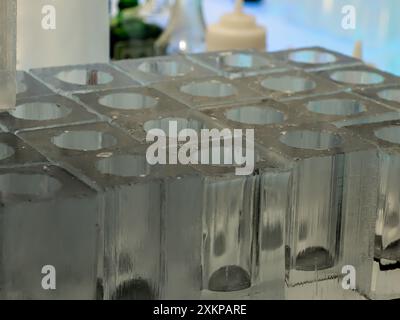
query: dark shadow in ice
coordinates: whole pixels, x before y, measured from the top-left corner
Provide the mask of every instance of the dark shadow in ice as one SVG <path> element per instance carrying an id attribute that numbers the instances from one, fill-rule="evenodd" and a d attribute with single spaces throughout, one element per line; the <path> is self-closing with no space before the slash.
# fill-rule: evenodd
<path id="1" fill-rule="evenodd" d="M 262 250 L 274 250 L 282 246 L 283 242 L 283 232 L 282 227 L 280 224 L 273 226 L 264 227 L 262 233 L 262 239 L 261 244 Z"/>
<path id="2" fill-rule="evenodd" d="M 134 279 L 126 281 L 119 286 L 116 291 L 112 296 L 112 300 L 152 300 L 155 298 L 152 290 L 149 284 L 146 280 L 138 278 L 139 279 Z"/>
<path id="3" fill-rule="evenodd" d="M 251 282 L 249 273 L 239 266 L 233 265 L 222 267 L 214 272 L 211 276 L 209 280 L 208 289 L 212 291 L 225 292 L 230 292 L 242 290 L 249 288 L 251 286 Z"/>
<path id="4" fill-rule="evenodd" d="M 223 233 L 219 233 L 216 237 L 214 243 L 214 253 L 216 256 L 220 256 L 224 253 L 226 248 L 226 244 L 225 237 Z"/>
<path id="5" fill-rule="evenodd" d="M 324 248 L 320 247 L 309 247 L 304 250 L 297 255 L 296 260 L 296 267 L 295 265 L 296 270 L 307 271 L 311 271 L 328 269 L 334 265 L 334 260 L 332 256 L 329 251 Z"/>

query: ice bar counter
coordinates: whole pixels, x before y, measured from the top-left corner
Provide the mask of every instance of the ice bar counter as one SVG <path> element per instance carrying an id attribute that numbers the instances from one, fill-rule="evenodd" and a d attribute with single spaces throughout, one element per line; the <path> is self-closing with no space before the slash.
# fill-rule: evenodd
<path id="1" fill-rule="evenodd" d="M 236 51 L 162 57 L 97 64 L 35 69 L 17 72 L 17 108 L 0 113 L 0 299 L 392 299 L 400 296 L 400 78 L 368 66 L 361 61 L 323 48 L 313 47 L 276 52 Z M 145 156 L 149 146 L 146 136 L 150 129 L 165 129 L 173 119 L 180 129 L 254 129 L 255 170 L 249 175 L 236 175 L 235 165 L 191 164 L 149 164 Z M 43 266 L 53 266 L 56 271 L 56 289 L 43 289 Z"/>

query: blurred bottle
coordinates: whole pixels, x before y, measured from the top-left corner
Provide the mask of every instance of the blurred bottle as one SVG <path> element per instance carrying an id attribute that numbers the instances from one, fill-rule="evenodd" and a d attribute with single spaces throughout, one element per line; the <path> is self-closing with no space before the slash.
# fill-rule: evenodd
<path id="1" fill-rule="evenodd" d="M 168 22 L 174 1 L 172 0 L 146 0 L 140 7 L 139 14 L 147 23 L 151 23 L 165 28 Z"/>
<path id="2" fill-rule="evenodd" d="M 206 45 L 208 51 L 218 51 L 240 49 L 249 49 L 266 50 L 266 28 L 257 24 L 254 16 L 247 14 L 243 11 L 243 0 L 236 0 L 234 11 L 225 14 L 221 17 L 219 22 L 208 26 L 206 37 Z"/>
<path id="3" fill-rule="evenodd" d="M 146 57 L 154 55 L 154 42 L 159 37 L 162 32 L 162 28 L 154 24 L 146 23 L 139 13 L 140 8 L 137 0 L 120 0 L 118 5 L 119 9 L 117 16 L 112 19 L 110 32 L 111 42 L 110 52 L 111 58 L 115 60 Z"/>
<path id="4" fill-rule="evenodd" d="M 155 44 L 155 48 L 157 55 L 180 53 L 193 53 L 204 52 L 205 48 L 205 25 L 202 8 L 202 0 L 176 0 L 172 10 L 170 20 L 167 27 Z"/>

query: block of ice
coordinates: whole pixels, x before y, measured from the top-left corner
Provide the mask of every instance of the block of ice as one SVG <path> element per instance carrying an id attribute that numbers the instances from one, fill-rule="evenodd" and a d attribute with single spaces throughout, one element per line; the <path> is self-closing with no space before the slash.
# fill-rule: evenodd
<path id="1" fill-rule="evenodd" d="M 210 143 L 210 154 L 215 154 L 217 147 L 220 153 L 219 164 L 204 164 L 192 165 L 200 174 L 203 189 L 202 200 L 202 295 L 202 299 L 236 299 L 263 298 L 275 299 L 284 298 L 285 272 L 285 222 L 287 214 L 287 199 L 289 190 L 290 172 L 262 159 L 257 149 L 255 151 L 255 170 L 252 174 L 245 176 L 238 176 L 235 172 L 237 165 L 225 163 L 226 157 L 234 157 L 233 150 L 222 144 L 216 146 Z M 204 150 L 203 144 L 199 152 Z"/>
<path id="2" fill-rule="evenodd" d="M 374 238 L 374 261 L 372 266 L 368 265 L 363 275 L 365 283 L 369 285 L 362 288 L 362 292 L 373 299 L 400 298 L 400 291 L 397 285 L 400 275 L 400 251 L 399 247 L 400 239 L 400 186 L 398 178 L 400 174 L 400 121 L 389 121 L 385 122 L 353 126 L 347 128 L 361 137 L 375 144 L 379 150 L 379 163 L 378 206 L 374 232 L 370 234 L 370 238 Z"/>
<path id="3" fill-rule="evenodd" d="M 368 225 L 366 221 L 361 229 L 355 222 L 365 211 L 373 217 L 376 204 L 370 196 L 377 184 L 377 177 L 373 173 L 377 171 L 377 156 L 373 146 L 333 127 L 321 124 L 324 120 L 313 119 L 296 130 L 296 126 L 302 122 L 301 113 L 296 114 L 294 105 L 284 104 L 271 100 L 267 100 L 256 104 L 248 104 L 244 103 L 201 110 L 227 127 L 245 129 L 254 128 L 256 143 L 260 143 L 266 151 L 267 158 L 292 168 L 292 174 L 288 203 L 290 213 L 287 218 L 286 241 L 289 287 L 296 285 L 339 276 L 341 271 L 340 265 L 349 260 L 348 248 L 352 247 L 350 239 L 352 234 L 361 235 Z M 360 245 L 362 254 L 354 253 L 357 258 L 363 254 L 372 260 L 368 245 Z M 368 204 L 368 210 L 356 203 L 351 203 L 350 199 L 358 199 L 362 197 L 366 197 L 362 203 Z M 353 230 L 344 232 L 345 225 L 343 221 L 348 216 L 347 226 L 352 226 Z M 349 202 L 347 209 L 342 210 L 342 202 Z M 353 263 L 358 266 L 363 264 L 357 260 Z M 340 241 L 340 234 L 344 234 L 344 238 Z"/>
<path id="4" fill-rule="evenodd" d="M 168 81 L 176 79 L 192 79 L 205 77 L 214 75 L 217 73 L 192 62 L 188 59 L 180 55 L 173 55 L 171 56 L 161 57 L 130 60 L 123 60 L 112 62 L 131 76 L 135 80 L 145 85 L 162 81 Z"/>
<path id="5" fill-rule="evenodd" d="M 104 298 L 114 299 L 197 298 L 200 294 L 201 221 L 202 193 L 201 185 L 196 175 L 188 174 L 194 171 L 188 167 L 170 166 L 153 167 L 148 164 L 146 157 L 147 145 L 141 144 L 119 130 L 104 123 L 93 124 L 24 132 L 20 134 L 55 162 L 59 163 L 101 192 L 102 237 L 104 241 L 100 244 L 100 253 L 104 251 L 103 259 L 99 259 L 99 283 L 103 286 Z M 192 230 L 188 235 L 186 230 Z"/>
<path id="6" fill-rule="evenodd" d="M 118 70 L 110 64 L 89 64 L 87 65 L 81 65 L 43 68 L 39 68 L 30 70 L 33 75 L 42 81 L 56 92 L 63 93 L 65 94 L 71 92 L 75 93 L 80 92 L 89 92 L 94 90 L 98 90 L 127 87 L 138 85 L 140 84 L 133 80 L 128 76 Z"/>
<path id="7" fill-rule="evenodd" d="M 16 96 L 16 6 L 17 0 L 1 0 L 0 3 L 0 78 L 0 110 L 5 110 L 13 108 L 15 106 Z"/>
<path id="8" fill-rule="evenodd" d="M 370 227 L 373 218 L 361 211 L 359 206 L 343 209 L 343 203 L 352 199 L 361 197 L 358 192 L 361 187 L 365 187 L 363 177 L 367 178 L 372 177 L 369 186 L 376 187 L 376 181 L 374 173 L 377 169 L 376 158 L 376 152 L 372 145 L 367 143 L 344 130 L 340 130 L 332 126 L 321 124 L 274 127 L 266 128 L 256 136 L 256 140 L 266 149 L 266 156 L 278 159 L 292 168 L 292 180 L 290 196 L 290 211 L 286 233 L 287 257 L 287 283 L 291 286 L 337 277 L 341 274 L 341 268 L 349 263 L 342 257 L 347 257 L 349 248 L 353 248 L 353 237 L 361 234 Z M 371 258 L 369 243 L 363 243 L 358 250 L 359 256 L 365 256 Z M 376 214 L 376 203 L 370 200 L 368 215 Z M 345 232 L 344 225 L 356 225 L 351 231 Z M 365 158 L 366 164 L 361 166 L 361 160 Z M 362 214 L 365 214 L 361 224 L 359 222 Z M 360 165 L 359 171 L 352 169 Z M 354 266 L 358 268 L 357 260 Z"/>
<path id="9" fill-rule="evenodd" d="M 263 299 L 284 299 L 286 292 L 284 281 L 285 277 L 285 242 L 286 226 L 288 222 L 287 218 L 289 210 L 289 206 L 291 175 L 290 171 L 277 168 L 272 165 L 268 167 L 260 168 L 259 173 L 259 185 L 258 189 L 259 197 L 256 201 L 256 206 L 258 207 L 257 228 L 256 255 L 253 262 L 252 277 L 253 279 L 252 298 Z"/>
<path id="10" fill-rule="evenodd" d="M 215 104 L 228 104 L 239 100 L 241 101 L 262 98 L 262 95 L 243 85 L 238 85 L 233 81 L 223 77 L 209 77 L 205 78 L 190 80 L 191 79 L 156 83 L 153 87 L 192 108 L 197 109 Z"/>
<path id="11" fill-rule="evenodd" d="M 269 54 L 252 51 L 225 52 L 124 61 L 115 65 L 96 65 L 38 69 L 31 74 L 19 73 L 18 109 L 0 115 L 0 126 L 17 133 L 0 133 L 0 198 L 4 203 L 0 217 L 2 261 L 0 267 L 0 296 L 10 298 L 198 299 L 329 299 L 398 298 L 400 222 L 399 211 L 400 137 L 399 106 L 398 78 L 364 65 L 358 60 L 320 48 L 305 48 Z M 146 137 L 153 129 L 163 129 L 166 140 L 166 161 L 180 160 L 175 153 L 189 140 L 177 139 L 182 129 L 192 129 L 197 135 L 190 146 L 199 155 L 208 144 L 209 152 L 197 160 L 209 159 L 209 164 L 150 165 Z M 215 135 L 203 145 L 201 129 L 255 130 L 255 146 L 250 132 L 244 132 L 241 151 L 244 158 L 243 142 L 255 151 L 255 169 L 248 175 L 237 175 L 237 150 Z M 60 291 L 49 292 L 41 290 L 39 265 L 50 259 L 61 272 Z M 346 271 L 355 269 L 355 288 L 346 289 L 350 283 Z M 51 230 L 34 238 L 32 230 Z M 79 260 L 79 265 L 71 269 L 68 260 Z M 150 83 L 148 88 L 135 83 L 135 77 L 143 83 Z M 37 249 L 45 241 L 49 252 Z M 49 94 L 47 86 L 63 95 Z M 61 247 L 66 247 L 67 256 L 60 256 Z M 12 264 L 25 263 L 13 271 Z M 24 259 L 22 252 L 31 248 Z M 35 220 L 28 217 L 35 212 Z"/>
<path id="12" fill-rule="evenodd" d="M 98 205 L 96 192 L 63 170 L 54 166 L 42 165 L 14 168 L 0 169 L 1 201 L 2 208 L 0 218 L 0 241 L 1 245 L 0 276 L 0 298 L 5 299 L 94 299 L 96 292 L 96 264 L 98 228 Z M 50 291 L 45 285 L 49 282 L 45 277 L 49 272 L 44 266 L 51 266 L 55 268 L 56 289 Z"/>
<path id="13" fill-rule="evenodd" d="M 19 99 L 17 100 L 17 104 L 15 109 L 0 114 L 0 123 L 4 126 L 11 132 L 39 129 L 41 128 L 61 126 L 70 124 L 74 124 L 96 122 L 100 120 L 95 114 L 88 111 L 81 105 L 70 99 L 60 95 L 48 95 L 38 97 Z"/>

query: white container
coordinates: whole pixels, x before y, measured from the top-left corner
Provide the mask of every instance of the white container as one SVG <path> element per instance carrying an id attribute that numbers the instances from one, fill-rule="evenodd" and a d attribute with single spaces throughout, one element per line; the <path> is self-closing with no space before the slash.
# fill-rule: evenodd
<path id="1" fill-rule="evenodd" d="M 0 0 L 0 111 L 3 110 L 12 108 L 15 106 L 16 92 L 15 78 L 16 70 L 16 38 L 16 0 Z"/>
<path id="2" fill-rule="evenodd" d="M 18 26 L 17 43 L 17 68 L 25 70 L 32 68 L 106 62 L 109 62 L 109 19 L 108 0 L 18 0 L 18 9 L 17 22 Z"/>
<path id="3" fill-rule="evenodd" d="M 240 49 L 251 49 L 266 50 L 266 28 L 257 25 L 255 17 L 244 13 L 242 8 L 243 6 L 243 0 L 236 0 L 236 7 L 234 12 L 223 15 L 218 23 L 208 26 L 206 37 L 207 51 L 218 51 Z"/>

